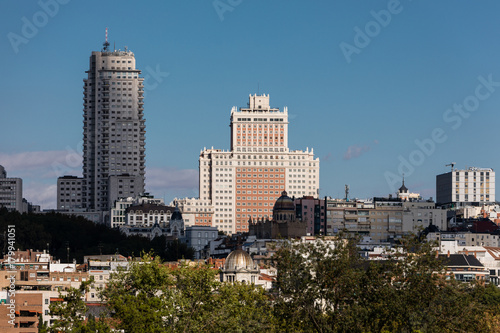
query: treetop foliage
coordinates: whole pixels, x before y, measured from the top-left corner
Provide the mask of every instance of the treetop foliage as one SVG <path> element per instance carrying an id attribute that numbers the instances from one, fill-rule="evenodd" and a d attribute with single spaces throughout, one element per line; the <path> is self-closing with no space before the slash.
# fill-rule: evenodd
<path id="1" fill-rule="evenodd" d="M 20 214 L 16 212 L 9 212 L 5 209 L 0 209 L 0 249 L 4 249 L 4 240 L 1 231 L 6 231 L 8 225 L 15 225 L 15 232 L 16 248 L 23 250 L 43 250 L 48 248 L 50 254 L 64 262 L 67 260 L 67 246 L 70 250 L 69 256 L 70 260 L 76 259 L 79 263 L 83 262 L 83 257 L 87 255 L 110 254 L 118 252 L 125 256 L 137 256 L 144 252 L 152 251 L 166 261 L 174 261 L 178 259 L 192 259 L 194 255 L 194 250 L 185 244 L 178 241 L 167 243 L 166 237 L 156 237 L 152 241 L 147 238 L 139 236 L 124 236 L 119 230 L 111 229 L 104 225 L 94 223 L 81 217 L 64 215 L 59 213 L 37 214 Z"/>

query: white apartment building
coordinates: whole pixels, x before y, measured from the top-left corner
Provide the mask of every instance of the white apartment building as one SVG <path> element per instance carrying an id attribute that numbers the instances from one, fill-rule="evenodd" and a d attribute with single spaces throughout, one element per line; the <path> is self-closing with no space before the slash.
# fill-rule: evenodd
<path id="1" fill-rule="evenodd" d="M 481 168 L 471 167 L 465 170 L 461 170 L 453 169 L 453 171 L 436 176 L 436 203 L 439 205 L 444 205 L 456 207 L 472 205 L 477 206 L 484 204 L 495 203 L 495 172 L 490 168 Z"/>
<path id="2" fill-rule="evenodd" d="M 173 211 L 173 207 L 168 207 L 168 212 L 165 208 L 159 209 L 153 209 L 153 213 L 149 216 L 151 220 L 144 218 L 143 220 L 143 212 L 147 216 L 149 212 L 149 210 L 142 212 L 141 208 L 140 218 L 140 222 L 138 217 L 135 213 L 130 216 L 127 212 L 128 208 L 132 206 L 143 206 L 147 204 L 157 206 L 164 206 L 164 200 L 160 198 L 155 198 L 148 194 L 142 194 L 135 197 L 120 198 L 114 201 L 114 203 L 110 210 L 110 216 L 108 226 L 112 228 L 115 228 L 123 226 L 127 224 L 134 225 L 139 225 L 146 224 L 150 227 L 157 220 L 164 222 L 168 221 Z"/>
<path id="3" fill-rule="evenodd" d="M 319 158 L 315 158 L 312 149 L 290 151 L 288 147 L 288 111 L 286 106 L 283 111 L 270 107 L 269 95 L 249 95 L 249 102 L 246 108 L 232 108 L 230 120 L 231 136 L 231 147 L 228 151 L 210 148 L 202 150 L 199 159 L 199 201 L 213 205 L 212 225 L 229 234 L 248 231 L 248 219 L 272 218 L 274 204 L 284 190 L 292 197 L 312 196 L 317 198 L 319 193 Z"/>
<path id="4" fill-rule="evenodd" d="M 113 206 L 110 210 L 109 227 L 116 228 L 122 226 L 126 224 L 126 209 L 134 204 L 135 199 L 131 197 L 121 198 L 115 201 Z"/>
<path id="5" fill-rule="evenodd" d="M 109 44 L 107 40 L 101 52 L 92 51 L 89 64 L 88 76 L 84 81 L 84 99 L 83 168 L 83 207 L 91 211 L 107 211 L 118 197 L 134 196 L 144 192 L 145 160 L 145 120 L 143 116 L 143 84 L 144 78 L 139 77 L 141 71 L 137 69 L 134 55 L 131 51 L 108 50 Z"/>
<path id="6" fill-rule="evenodd" d="M 175 198 L 170 204 L 170 206 L 178 206 L 183 216 L 184 222 L 186 227 L 195 225 L 200 226 L 212 226 L 213 215 L 214 211 L 214 207 L 211 201 L 207 200 L 202 200 L 198 198 L 180 198 L 182 199 Z"/>

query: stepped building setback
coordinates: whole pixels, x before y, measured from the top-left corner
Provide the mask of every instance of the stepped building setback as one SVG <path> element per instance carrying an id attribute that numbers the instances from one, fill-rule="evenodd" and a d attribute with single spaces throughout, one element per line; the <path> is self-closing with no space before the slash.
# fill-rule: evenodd
<path id="1" fill-rule="evenodd" d="M 204 149 L 200 152 L 199 163 L 199 200 L 189 199 L 190 205 L 186 205 L 186 200 L 179 200 L 179 206 L 184 207 L 183 214 L 194 214 L 194 225 L 211 225 L 229 234 L 248 231 L 249 219 L 272 218 L 274 204 L 284 190 L 292 197 L 312 196 L 319 197 L 319 158 L 315 158 L 312 149 L 290 151 L 288 147 L 288 109 L 270 108 L 269 95 L 256 95 L 249 95 L 249 102 L 246 108 L 232 108 L 230 118 L 230 150 Z"/>

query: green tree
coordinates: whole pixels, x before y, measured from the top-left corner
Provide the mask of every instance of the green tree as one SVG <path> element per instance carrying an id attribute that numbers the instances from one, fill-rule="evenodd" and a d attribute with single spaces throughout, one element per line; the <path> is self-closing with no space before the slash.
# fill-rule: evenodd
<path id="1" fill-rule="evenodd" d="M 65 293 L 60 293 L 60 298 L 62 298 L 62 302 L 57 302 L 51 303 L 49 308 L 51 316 L 57 316 L 57 318 L 49 330 L 51 332 L 66 332 L 79 333 L 102 332 L 111 332 L 109 325 L 104 320 L 100 319 L 97 322 L 93 317 L 86 321 L 85 318 L 85 313 L 87 312 L 87 308 L 83 298 L 89 287 L 92 281 L 86 281 L 81 283 L 80 288 L 71 288 Z M 47 329 L 44 325 L 42 331 Z"/>
<path id="2" fill-rule="evenodd" d="M 185 243 L 183 243 L 178 240 L 173 240 L 175 241 L 168 242 L 166 246 L 165 254 L 161 257 L 166 261 L 175 261 L 179 259 L 194 259 L 194 248 L 190 247 Z"/>
<path id="3" fill-rule="evenodd" d="M 117 328 L 130 332 L 214 332 L 229 331 L 252 332 L 273 331 L 273 316 L 269 299 L 262 289 L 253 285 L 230 284 L 218 282 L 218 270 L 205 265 L 191 265 L 184 264 L 174 267 L 163 265 L 158 258 L 151 259 L 151 254 L 144 255 L 142 262 L 133 262 L 127 271 L 123 270 L 113 275 L 102 295 L 107 302 L 113 317 L 117 323 Z"/>
<path id="4" fill-rule="evenodd" d="M 278 273 L 276 284 L 275 316 L 280 319 L 280 329 L 286 331 L 349 332 L 412 332 L 416 331 L 429 332 L 469 332 L 474 331 L 489 332 L 498 318 L 499 312 L 490 306 L 487 320 L 483 317 L 486 302 L 496 303 L 496 290 L 484 293 L 481 285 L 472 286 L 455 281 L 446 276 L 443 264 L 432 250 L 432 244 L 419 242 L 417 237 L 412 236 L 404 239 L 400 248 L 394 252 L 387 253 L 389 259 L 381 261 L 373 261 L 363 260 L 358 256 L 354 241 L 348 241 L 340 238 L 329 242 L 303 243 L 297 242 L 285 243 L 277 252 L 275 260 Z M 474 293 L 483 293 L 483 304 L 474 297 Z"/>

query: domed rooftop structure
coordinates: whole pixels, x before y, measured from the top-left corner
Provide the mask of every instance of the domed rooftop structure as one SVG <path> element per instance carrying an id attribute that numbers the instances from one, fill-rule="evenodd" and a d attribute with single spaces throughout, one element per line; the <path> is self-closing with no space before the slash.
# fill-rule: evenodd
<path id="1" fill-rule="evenodd" d="M 182 214 L 179 209 L 177 203 L 173 213 L 172 214 L 170 220 L 182 220 L 183 218 L 182 219 Z"/>
<path id="2" fill-rule="evenodd" d="M 235 271 L 242 268 L 249 270 L 255 269 L 253 260 L 250 255 L 246 252 L 240 249 L 230 252 L 226 259 L 224 267 L 225 271 Z"/>
<path id="3" fill-rule="evenodd" d="M 403 177 L 402 185 L 399 189 L 399 193 L 406 193 L 408 192 L 408 188 L 407 188 L 404 183 L 404 179 Z"/>
<path id="4" fill-rule="evenodd" d="M 287 196 L 287 192 L 283 190 L 281 197 L 277 199 L 273 208 L 273 220 L 279 223 L 290 221 L 295 221 L 296 217 L 296 210 L 294 201 L 289 197 Z"/>
<path id="5" fill-rule="evenodd" d="M 287 192 L 283 190 L 281 197 L 277 199 L 273 208 L 273 211 L 294 211 L 295 209 L 295 205 L 293 201 L 290 197 L 287 196 Z"/>

